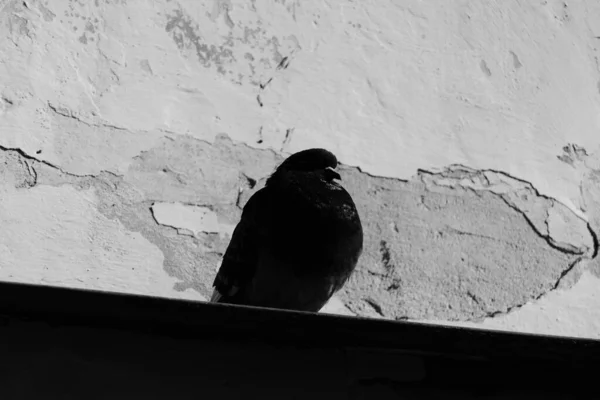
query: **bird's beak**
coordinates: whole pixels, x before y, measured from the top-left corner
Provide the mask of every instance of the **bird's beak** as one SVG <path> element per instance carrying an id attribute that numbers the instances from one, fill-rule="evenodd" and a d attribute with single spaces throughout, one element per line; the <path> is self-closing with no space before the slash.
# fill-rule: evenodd
<path id="1" fill-rule="evenodd" d="M 336 170 L 331 167 L 328 167 L 325 169 L 326 173 L 330 179 L 334 179 L 341 180 L 341 176 L 340 175 Z"/>

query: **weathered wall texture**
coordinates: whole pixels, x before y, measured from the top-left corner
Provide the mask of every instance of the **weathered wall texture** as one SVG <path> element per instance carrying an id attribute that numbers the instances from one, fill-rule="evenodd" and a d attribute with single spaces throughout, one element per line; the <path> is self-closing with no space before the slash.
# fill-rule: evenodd
<path id="1" fill-rule="evenodd" d="M 215 271 L 245 202 L 285 155 L 309 147 L 327 147 L 340 157 L 344 184 L 356 200 L 365 228 L 365 251 L 356 274 L 325 311 L 369 316 L 600 338 L 600 263 L 597 257 L 600 226 L 600 4 L 597 0 L 563 1 L 331 1 L 121 0 L 83 1 L 1 0 L 0 9 L 0 279 L 206 300 Z"/>

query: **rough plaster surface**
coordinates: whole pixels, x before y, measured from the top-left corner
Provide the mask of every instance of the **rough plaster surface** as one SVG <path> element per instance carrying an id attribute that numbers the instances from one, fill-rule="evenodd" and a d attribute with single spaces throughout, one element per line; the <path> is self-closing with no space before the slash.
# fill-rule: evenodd
<path id="1" fill-rule="evenodd" d="M 569 290 L 558 290 L 550 292 L 538 301 L 526 304 L 521 308 L 511 313 L 494 318 L 486 318 L 482 323 L 438 321 L 430 320 L 425 323 L 438 324 L 449 324 L 468 327 L 534 333 L 542 333 L 559 336 L 583 337 L 600 339 L 600 294 L 598 290 L 600 279 L 592 273 L 585 271 L 578 282 Z"/>
<path id="2" fill-rule="evenodd" d="M 354 196 L 364 220 L 366 235 L 366 251 L 361 261 L 361 267 L 344 289 L 344 296 L 350 308 L 362 314 L 371 310 L 385 317 L 398 319 L 417 318 L 476 319 L 505 312 L 556 287 L 559 281 L 580 259 L 579 252 L 570 252 L 554 247 L 533 229 L 523 212 L 510 206 L 501 196 L 485 191 L 450 188 L 429 184 L 425 174 L 409 182 L 375 179 L 356 173 L 351 176 L 344 175 L 344 183 L 353 188 Z"/>
<path id="3" fill-rule="evenodd" d="M 128 229 L 117 220 L 111 220 L 101 213 L 98 207 L 100 203 L 93 189 L 86 186 L 75 187 L 70 185 L 56 187 L 36 184 L 44 181 L 43 170 L 33 163 L 31 170 L 36 171 L 38 182 L 32 182 L 25 169 L 28 162 L 9 151 L 0 157 L 20 164 L 22 173 L 13 175 L 15 186 L 3 185 L 0 194 L 0 218 L 3 228 L 0 237 L 0 279 L 9 281 L 30 282 L 61 286 L 96 289 L 194 299 L 204 299 L 198 292 L 173 292 L 173 286 L 177 280 L 167 277 L 163 270 L 163 253 L 139 233 Z M 2 169 L 2 175 L 6 176 L 6 169 Z M 17 190 L 26 186 L 29 190 Z"/>
<path id="4" fill-rule="evenodd" d="M 156 222 L 162 225 L 170 225 L 179 230 L 178 233 L 187 233 L 193 236 L 201 232 L 210 233 L 217 233 L 231 237 L 235 226 L 230 224 L 224 224 L 220 223 L 217 214 L 208 208 L 178 203 L 156 203 L 152 205 L 151 209 Z"/>
<path id="5" fill-rule="evenodd" d="M 343 163 L 343 183 L 356 200 L 365 228 L 365 251 L 354 277 L 323 311 L 386 318 L 473 324 L 477 326 L 546 333 L 600 337 L 600 316 L 595 312 L 600 272 L 597 255 L 600 224 L 600 170 L 598 29 L 600 2 L 449 1 L 434 5 L 426 2 L 276 1 L 143 1 L 65 2 L 0 0 L 0 212 L 0 279 L 199 299 L 208 297 L 214 274 L 245 202 L 286 154 L 315 145 L 333 150 Z"/>

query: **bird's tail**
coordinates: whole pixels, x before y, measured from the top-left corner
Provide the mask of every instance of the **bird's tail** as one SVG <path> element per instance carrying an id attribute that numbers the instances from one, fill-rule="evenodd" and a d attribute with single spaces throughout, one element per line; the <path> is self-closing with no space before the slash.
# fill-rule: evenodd
<path id="1" fill-rule="evenodd" d="M 210 301 L 212 303 L 216 303 L 220 302 L 221 298 L 223 297 L 221 293 L 216 289 L 214 289 Z"/>

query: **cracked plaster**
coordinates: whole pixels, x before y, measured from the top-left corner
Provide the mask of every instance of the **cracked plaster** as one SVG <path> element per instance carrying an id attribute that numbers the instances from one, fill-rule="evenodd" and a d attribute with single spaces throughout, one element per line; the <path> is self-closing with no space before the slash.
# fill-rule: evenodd
<path id="1" fill-rule="evenodd" d="M 487 190 L 435 184 L 431 174 L 421 173 L 410 181 L 373 177 L 351 167 L 342 167 L 343 183 L 354 197 L 365 226 L 365 251 L 356 273 L 334 302 L 341 312 L 400 319 L 478 320 L 508 312 L 557 288 L 560 282 L 585 255 L 575 244 L 555 247 L 529 224 L 525 213 L 505 202 L 502 197 L 512 194 L 506 189 L 500 194 Z M 80 191 L 93 191 L 98 200 L 96 206 L 101 214 L 111 220 L 117 220 L 130 232 L 138 232 L 162 251 L 164 271 L 178 280 L 174 287 L 178 293 L 193 288 L 205 298 L 209 295 L 212 276 L 229 239 L 219 227 L 233 225 L 239 218 L 241 209 L 249 197 L 264 184 L 264 177 L 282 160 L 273 151 L 253 149 L 243 144 L 236 144 L 222 134 L 214 144 L 187 137 L 164 138 L 161 145 L 137 157 L 124 177 L 106 173 L 83 177 L 66 174 L 51 166 L 30 159 L 31 168 L 37 171 L 37 185 L 72 185 Z M 27 181 L 26 158 L 15 151 L 6 151 L 7 158 L 20 168 L 22 181 Z M 203 210 L 196 225 L 189 217 L 190 208 Z M 207 215 L 214 216 L 210 229 L 201 229 Z M 192 204 L 159 203 L 177 198 Z M 14 179 L 14 187 L 28 187 Z M 180 213 L 174 218 L 168 218 L 174 211 Z M 547 208 L 555 205 L 547 198 Z M 182 228 L 193 232 L 190 237 Z M 210 210 L 200 204 L 211 204 Z M 334 304 L 324 311 L 336 309 Z"/>
<path id="2" fill-rule="evenodd" d="M 365 251 L 355 276 L 323 312 L 450 323 L 528 331 L 598 337 L 600 333 L 592 307 L 599 268 L 596 259 L 600 226 L 600 156 L 596 117 L 598 68 L 590 21 L 600 18 L 600 7 L 590 1 L 563 7 L 555 1 L 533 6 L 511 2 L 433 7 L 426 5 L 309 4 L 278 2 L 239 4 L 226 1 L 161 1 L 152 3 L 98 2 L 83 8 L 76 0 L 56 3 L 0 1 L 0 50 L 9 56 L 0 62 L 0 218 L 3 224 L 1 279 L 198 299 L 206 298 L 230 234 L 246 201 L 287 153 L 311 146 L 324 146 L 335 152 L 343 163 L 343 183 L 356 200 L 365 226 Z M 527 24 L 532 45 L 518 31 Z M 405 20 L 412 30 L 390 23 Z M 506 42 L 495 43 L 499 28 Z"/>
<path id="3" fill-rule="evenodd" d="M 157 223 L 166 226 L 171 226 L 176 229 L 182 234 L 187 234 L 196 235 L 200 232 L 210 233 L 214 233 L 231 238 L 235 226 L 231 224 L 220 224 L 217 214 L 208 208 L 182 204 L 178 203 L 154 203 L 151 208 L 153 216 Z"/>

